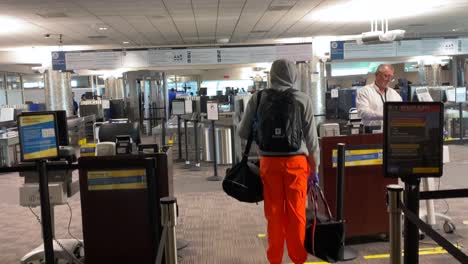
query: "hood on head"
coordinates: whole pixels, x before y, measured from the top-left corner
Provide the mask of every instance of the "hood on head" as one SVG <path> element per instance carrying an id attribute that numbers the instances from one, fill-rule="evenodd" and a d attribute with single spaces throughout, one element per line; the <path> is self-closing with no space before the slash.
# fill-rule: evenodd
<path id="1" fill-rule="evenodd" d="M 284 59 L 280 59 L 275 61 L 274 61 L 271 67 L 270 72 L 270 79 L 272 87 L 293 87 L 296 80 L 296 66 L 294 62 Z"/>

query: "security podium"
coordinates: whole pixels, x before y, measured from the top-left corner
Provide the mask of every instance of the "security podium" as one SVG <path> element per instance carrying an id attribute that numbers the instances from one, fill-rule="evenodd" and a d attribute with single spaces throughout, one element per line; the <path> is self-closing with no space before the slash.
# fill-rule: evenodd
<path id="1" fill-rule="evenodd" d="M 357 135 L 331 137 L 325 137 L 321 138 L 321 158 L 320 175 L 322 175 L 322 182 L 325 195 L 333 214 L 336 215 L 336 208 L 337 172 L 336 168 L 337 154 L 337 143 L 346 143 L 346 155 L 344 189 L 344 218 L 346 222 L 346 235 L 348 239 L 372 238 L 389 232 L 389 223 L 386 202 L 386 186 L 390 184 L 395 184 L 399 181 L 395 179 L 384 178 L 383 174 L 382 159 L 383 134 L 363 134 Z"/>
<path id="2" fill-rule="evenodd" d="M 83 230 L 86 264 L 99 264 L 103 263 L 124 264 L 131 264 L 136 263 L 147 264 L 154 263 L 156 256 L 161 234 L 159 199 L 163 197 L 173 195 L 172 184 L 172 173 L 169 166 L 171 159 L 170 152 L 145 155 L 129 155 L 90 157 L 83 157 L 79 159 L 80 169 L 80 184 Z"/>

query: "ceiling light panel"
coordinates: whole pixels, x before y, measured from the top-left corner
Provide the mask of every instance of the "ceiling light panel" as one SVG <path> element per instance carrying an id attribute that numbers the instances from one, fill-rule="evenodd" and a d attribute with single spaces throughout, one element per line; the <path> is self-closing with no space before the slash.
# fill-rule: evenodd
<path id="1" fill-rule="evenodd" d="M 244 1 L 220 1 L 219 13 L 217 29 L 218 35 L 222 35 L 231 37 L 238 20 L 241 13 L 242 8 L 244 4 Z"/>
<path id="2" fill-rule="evenodd" d="M 169 13 L 173 20 L 176 25 L 177 31 L 181 34 L 183 38 L 190 38 L 197 37 L 197 30 L 190 0 L 179 0 L 175 1 L 171 0 L 172 1 L 165 1 L 167 9 L 168 9 Z"/>
<path id="3" fill-rule="evenodd" d="M 270 32 L 265 35 L 265 37 L 272 38 L 277 38 L 283 33 L 288 30 L 296 24 L 300 19 L 306 15 L 312 10 L 318 6 L 322 1 L 318 0 L 313 0 L 311 1 L 300 1 L 295 4 L 294 7 L 289 10 L 286 15 L 282 17 L 280 21 L 276 24 L 274 26 L 270 31 Z"/>
<path id="4" fill-rule="evenodd" d="M 155 19 L 149 18 L 149 19 L 153 25 L 157 28 L 161 34 L 163 39 L 172 44 L 177 43 L 182 43 L 182 41 L 174 24 L 170 18 L 162 19 Z"/>
<path id="5" fill-rule="evenodd" d="M 102 21 L 117 31 L 121 36 L 121 38 L 127 39 L 131 38 L 129 39 L 134 43 L 138 45 L 139 44 L 143 45 L 148 44 L 149 41 L 142 36 L 125 18 L 118 16 L 106 16 L 101 18 L 104 20 Z"/>
<path id="6" fill-rule="evenodd" d="M 198 31 L 198 37 L 204 39 L 209 38 L 213 41 L 215 37 L 215 33 L 217 20 L 218 6 L 218 0 L 201 0 L 203 1 L 197 0 L 199 1 L 193 1 L 193 10 Z"/>
<path id="7" fill-rule="evenodd" d="M 240 42 L 248 37 L 250 32 L 253 28 L 257 22 L 267 10 L 269 6 L 271 1 L 267 0 L 247 0 L 240 18 L 236 28 L 231 39 L 231 42 Z"/>
<path id="8" fill-rule="evenodd" d="M 160 44 L 164 42 L 164 38 L 159 31 L 157 27 L 155 27 L 147 17 L 143 16 L 128 16 L 130 17 L 125 17 L 125 18 L 130 25 L 143 35 L 152 44 Z"/>
<path id="9" fill-rule="evenodd" d="M 15 33 L 23 32 L 34 26 L 27 22 L 22 20 L 7 16 L 0 16 L 0 26 L 1 24 L 0 31 L 0 35 Z"/>

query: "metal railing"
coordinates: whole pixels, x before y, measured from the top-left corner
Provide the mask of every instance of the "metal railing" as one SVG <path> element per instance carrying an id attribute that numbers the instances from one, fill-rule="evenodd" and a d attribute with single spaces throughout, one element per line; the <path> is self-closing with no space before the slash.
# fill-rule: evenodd
<path id="1" fill-rule="evenodd" d="M 165 197 L 160 199 L 161 211 L 161 225 L 164 227 L 162 233 L 157 253 L 156 264 L 161 264 L 162 262 L 163 252 L 165 257 L 165 264 L 178 264 L 177 254 L 176 233 L 175 228 L 177 224 L 177 217 L 178 213 L 177 206 L 177 202 L 176 198 L 172 197 Z"/>
<path id="2" fill-rule="evenodd" d="M 430 191 L 419 193 L 419 180 L 416 184 L 412 184 L 405 189 L 406 205 L 402 200 L 403 187 L 398 185 L 387 185 L 388 209 L 390 220 L 390 263 L 395 264 L 400 264 L 402 256 L 401 244 L 402 238 L 401 221 L 403 213 L 405 220 L 405 245 L 404 264 L 412 264 L 420 262 L 418 258 L 419 245 L 418 237 L 419 237 L 418 229 L 431 238 L 457 260 L 461 263 L 468 263 L 468 256 L 449 241 L 438 233 L 429 225 L 420 219 L 418 213 L 419 210 L 414 211 L 412 204 L 419 204 L 419 199 L 438 199 L 453 198 L 468 197 L 468 189 L 447 190 L 439 191 Z"/>

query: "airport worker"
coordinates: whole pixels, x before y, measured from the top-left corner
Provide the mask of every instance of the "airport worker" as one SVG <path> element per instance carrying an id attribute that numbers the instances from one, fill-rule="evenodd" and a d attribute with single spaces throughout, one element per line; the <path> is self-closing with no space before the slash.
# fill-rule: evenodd
<path id="1" fill-rule="evenodd" d="M 401 97 L 394 89 L 389 87 L 389 84 L 394 81 L 394 75 L 395 71 L 393 66 L 389 64 L 380 64 L 375 73 L 375 81 L 372 83 L 358 90 L 356 100 L 356 106 L 365 128 L 366 133 L 372 133 L 373 130 L 380 130 L 382 127 L 384 103 L 388 101 L 397 102 L 402 101 Z"/>

